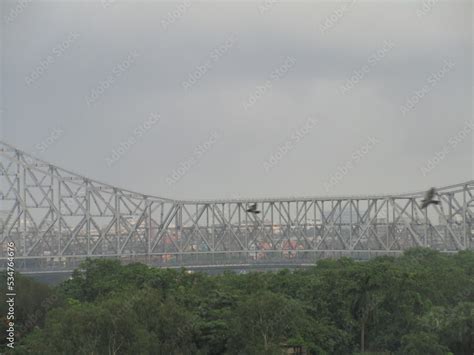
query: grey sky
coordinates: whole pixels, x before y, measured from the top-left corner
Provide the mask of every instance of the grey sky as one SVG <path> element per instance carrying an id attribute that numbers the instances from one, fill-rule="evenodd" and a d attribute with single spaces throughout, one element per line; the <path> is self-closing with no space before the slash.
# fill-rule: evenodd
<path id="1" fill-rule="evenodd" d="M 33 2 L 1 1 L 2 34 L 1 41 L 2 139 L 45 160 L 94 179 L 138 191 L 166 197 L 201 198 L 353 194 L 411 191 L 469 180 L 473 175 L 473 134 L 467 123 L 472 121 L 472 1 L 282 2 L 173 2 L 89 1 Z M 121 143 L 133 139 L 133 144 L 110 165 L 107 160 Z M 182 84 L 203 65 L 207 68 L 199 80 L 185 88 Z M 371 139 L 377 140 L 365 154 L 353 155 Z M 153 113 L 160 115 L 158 122 L 143 126 Z M 302 131 L 311 116 L 317 122 L 306 132 Z M 407 100 L 413 102 L 416 92 L 424 92 L 412 109 Z M 97 95 L 101 83 L 107 80 L 110 86 Z M 342 88 L 353 75 L 355 79 L 347 91 Z M 441 151 L 445 156 L 434 164 L 432 159 Z M 176 171 L 186 161 L 192 161 L 191 167 Z M 289 58 L 295 62 L 277 73 Z M 273 154 L 273 166 L 267 171 L 265 166 Z M 291 148 L 282 154 L 277 154 L 284 145 Z M 169 183 L 174 170 L 178 178 Z M 218 138 L 209 140 L 214 131 Z"/>

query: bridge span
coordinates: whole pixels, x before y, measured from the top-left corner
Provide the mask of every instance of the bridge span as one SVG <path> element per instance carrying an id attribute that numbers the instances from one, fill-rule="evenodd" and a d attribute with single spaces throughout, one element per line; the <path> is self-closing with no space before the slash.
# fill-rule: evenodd
<path id="1" fill-rule="evenodd" d="M 0 141 L 0 260 L 7 262 L 10 243 L 14 243 L 16 269 L 24 272 L 71 270 L 86 258 L 112 258 L 128 262 L 140 261 L 157 267 L 221 267 L 227 265 L 253 266 L 279 264 L 301 265 L 313 263 L 320 258 L 348 256 L 362 259 L 378 255 L 396 255 L 411 247 L 427 247 L 446 252 L 454 252 L 474 248 L 473 214 L 474 210 L 474 180 L 438 188 L 440 204 L 421 209 L 422 191 L 412 193 L 381 195 L 273 198 L 259 199 L 201 200 L 188 201 L 156 197 L 119 188 L 90 179 L 45 162 Z M 248 213 L 247 208 L 249 203 L 257 203 L 261 214 Z"/>

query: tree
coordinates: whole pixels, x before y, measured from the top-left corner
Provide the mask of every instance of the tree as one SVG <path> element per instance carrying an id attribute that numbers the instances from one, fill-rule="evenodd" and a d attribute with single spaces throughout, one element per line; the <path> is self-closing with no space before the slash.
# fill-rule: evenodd
<path id="1" fill-rule="evenodd" d="M 87 260 L 72 278 L 54 290 L 19 276 L 17 288 L 18 331 L 27 333 L 19 337 L 15 353 L 53 354 L 58 353 L 91 354 L 275 354 L 283 352 L 287 346 L 302 346 L 311 354 L 350 354 L 360 350 L 404 354 L 473 354 L 474 316 L 474 252 L 467 251 L 451 256 L 425 249 L 408 251 L 403 257 L 382 257 L 361 263 L 347 258 L 320 261 L 316 266 L 306 270 L 265 273 L 234 274 L 229 272 L 215 276 L 178 270 L 158 269 L 139 264 L 122 265 L 110 260 Z M 25 318 L 39 307 L 45 310 L 31 328 L 25 327 Z M 43 308 L 45 301 L 56 295 L 56 301 Z"/>
<path id="2" fill-rule="evenodd" d="M 426 354 L 435 355 L 445 355 L 449 353 L 449 349 L 445 346 L 439 344 L 439 340 L 437 339 L 436 335 L 424 332 L 419 332 L 417 333 L 409 334 L 404 336 L 401 341 L 401 347 L 400 354 L 409 355 L 422 355 Z"/>
<path id="3" fill-rule="evenodd" d="M 237 307 L 235 313 L 235 321 L 233 328 L 235 332 L 231 342 L 231 352 L 237 353 L 241 350 L 248 353 L 254 353 L 271 354 L 280 349 L 282 344 L 286 343 L 290 339 L 301 336 L 307 319 L 303 307 L 298 303 L 281 295 L 268 291 L 263 291 L 251 295 L 245 298 Z M 241 345 L 243 339 L 245 340 L 243 350 Z"/>

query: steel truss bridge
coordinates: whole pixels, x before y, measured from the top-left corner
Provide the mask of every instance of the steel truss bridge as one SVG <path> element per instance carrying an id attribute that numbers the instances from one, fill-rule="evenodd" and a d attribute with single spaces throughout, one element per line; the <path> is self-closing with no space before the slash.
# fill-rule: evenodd
<path id="1" fill-rule="evenodd" d="M 196 267 L 283 265 L 301 265 L 314 263 L 319 258 L 345 256 L 360 258 L 388 254 L 398 254 L 410 247 L 427 247 L 446 252 L 454 252 L 473 248 L 474 180 L 438 189 L 440 204 L 422 210 L 420 202 L 424 192 L 389 195 L 337 197 L 194 201 L 174 200 L 137 193 L 95 181 L 42 161 L 0 141 L 0 219 L 1 261 L 7 262 L 9 242 L 15 242 L 15 263 L 18 271 L 49 271 L 71 270 L 87 257 L 117 258 L 125 262 L 144 262 L 154 266 L 173 267 L 181 266 Z M 255 214 L 246 212 L 249 203 L 257 203 L 261 214 Z"/>

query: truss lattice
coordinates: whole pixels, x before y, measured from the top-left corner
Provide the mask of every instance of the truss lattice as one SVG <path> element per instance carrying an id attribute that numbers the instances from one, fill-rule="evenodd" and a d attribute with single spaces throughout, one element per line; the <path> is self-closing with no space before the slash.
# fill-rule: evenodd
<path id="1" fill-rule="evenodd" d="M 362 257 L 380 254 L 399 253 L 408 248 L 418 246 L 453 252 L 473 248 L 474 181 L 438 188 L 440 204 L 423 211 L 419 203 L 423 193 L 377 196 L 367 196 L 208 201 L 182 201 L 150 196 L 118 188 L 83 177 L 37 159 L 4 143 L 0 143 L 0 221 L 1 259 L 6 261 L 8 241 L 15 241 L 16 259 L 25 270 L 42 269 L 69 269 L 86 257 L 110 257 L 147 262 L 158 266 L 240 264 L 309 263 L 320 257 L 343 255 Z M 261 214 L 246 213 L 246 207 L 249 202 L 258 203 Z"/>

